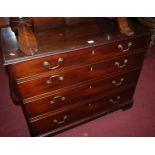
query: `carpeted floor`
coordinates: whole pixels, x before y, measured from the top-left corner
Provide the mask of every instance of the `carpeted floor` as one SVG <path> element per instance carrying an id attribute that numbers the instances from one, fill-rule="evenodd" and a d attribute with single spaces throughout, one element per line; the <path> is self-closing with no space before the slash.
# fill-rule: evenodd
<path id="1" fill-rule="evenodd" d="M 55 136 L 114 136 L 155 136 L 155 47 L 149 51 L 144 62 L 144 64 L 138 83 L 134 97 L 134 106 L 130 110 L 124 111 L 119 110 L 115 112 L 102 117 L 69 130 Z M 21 136 L 25 137 L 26 136 L 30 136 L 24 116 L 20 107 L 13 104 L 12 100 L 11 100 L 9 92 L 8 79 L 4 68 L 0 61 L 0 136 L 13 136 L 17 137 Z"/>

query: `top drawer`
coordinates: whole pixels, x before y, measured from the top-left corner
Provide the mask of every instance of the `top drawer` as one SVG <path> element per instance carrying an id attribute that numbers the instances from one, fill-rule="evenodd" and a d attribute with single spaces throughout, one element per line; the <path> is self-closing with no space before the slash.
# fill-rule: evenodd
<path id="1" fill-rule="evenodd" d="M 66 69 L 72 66 L 89 63 L 97 61 L 104 59 L 111 58 L 118 56 L 123 55 L 130 53 L 136 52 L 136 51 L 140 52 L 144 52 L 145 48 L 146 48 L 148 36 L 143 36 L 143 37 L 130 39 L 121 41 L 118 41 L 108 44 L 97 46 L 92 47 L 79 50 L 76 50 L 59 54 L 57 54 L 50 56 L 39 58 L 33 60 L 29 60 L 25 62 L 22 62 L 15 64 L 12 66 L 16 77 L 17 79 L 27 77 L 45 72 L 50 71 L 52 72 Z"/>

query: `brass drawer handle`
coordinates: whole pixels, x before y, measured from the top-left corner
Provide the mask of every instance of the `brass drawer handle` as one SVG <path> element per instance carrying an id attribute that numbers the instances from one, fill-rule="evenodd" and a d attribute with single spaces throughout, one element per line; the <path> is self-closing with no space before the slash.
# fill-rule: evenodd
<path id="1" fill-rule="evenodd" d="M 56 99 L 61 99 L 59 100 L 64 101 L 66 98 L 63 96 L 57 96 L 53 97 L 53 98 L 50 102 L 50 104 L 54 104 L 56 101 Z"/>
<path id="2" fill-rule="evenodd" d="M 118 103 L 121 97 L 119 96 L 117 96 L 116 99 L 110 99 L 109 102 L 114 103 Z"/>
<path id="3" fill-rule="evenodd" d="M 51 76 L 48 80 L 46 80 L 47 85 L 48 84 L 51 84 L 52 83 L 52 79 L 56 78 L 54 77 L 59 77 L 57 78 L 61 81 L 65 80 L 64 79 L 64 77 L 62 76 L 56 75 Z"/>
<path id="4" fill-rule="evenodd" d="M 56 66 L 52 67 L 51 68 L 51 63 L 47 61 L 45 61 L 43 62 L 43 66 L 47 67 L 48 69 L 53 70 L 59 68 L 64 60 L 63 58 L 58 58 L 57 64 L 58 63 Z"/>
<path id="5" fill-rule="evenodd" d="M 126 66 L 128 62 L 128 59 L 125 59 L 123 62 L 123 64 L 121 66 L 119 62 L 115 62 L 115 66 L 119 67 L 117 68 L 122 68 Z"/>
<path id="6" fill-rule="evenodd" d="M 112 81 L 112 84 L 116 86 L 120 86 L 124 80 L 124 78 L 121 78 L 119 82 L 115 81 L 116 80 Z"/>
<path id="7" fill-rule="evenodd" d="M 118 50 L 119 48 L 122 52 L 126 52 L 129 51 L 130 47 L 132 46 L 132 42 L 129 42 L 128 45 L 127 49 L 124 49 L 123 45 L 121 44 L 118 45 Z"/>
<path id="8" fill-rule="evenodd" d="M 64 116 L 62 121 L 59 121 L 56 119 L 53 120 L 53 123 L 60 124 L 64 123 L 65 121 L 65 120 L 69 117 L 65 115 L 66 116 Z"/>

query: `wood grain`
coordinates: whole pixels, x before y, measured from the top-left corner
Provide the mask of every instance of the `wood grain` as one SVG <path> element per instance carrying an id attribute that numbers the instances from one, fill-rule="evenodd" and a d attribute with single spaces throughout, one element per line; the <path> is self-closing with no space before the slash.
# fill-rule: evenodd
<path id="1" fill-rule="evenodd" d="M 102 20 L 89 22 L 90 23 L 76 24 L 73 26 L 69 26 L 52 29 L 48 31 L 40 32 L 35 34 L 38 45 L 38 51 L 36 55 L 30 56 L 26 55 L 20 51 L 16 52 L 14 52 L 14 56 L 11 56 L 9 51 L 6 48 L 11 45 L 9 44 L 14 44 L 14 38 L 9 38 L 6 36 L 11 35 L 12 32 L 9 31 L 9 28 L 5 28 L 1 30 L 2 32 L 2 40 L 4 45 L 3 50 L 4 63 L 5 65 L 12 64 L 19 62 L 30 60 L 47 56 L 58 54 L 65 52 L 72 51 L 89 47 L 105 44 L 109 44 L 118 41 L 123 41 L 134 38 L 138 38 L 144 36 L 149 39 L 149 31 L 145 28 L 144 27 L 132 22 L 135 31 L 135 35 L 131 36 L 126 36 L 122 34 L 118 31 L 118 28 L 116 23 L 108 19 L 103 18 Z M 95 40 L 94 44 L 88 44 L 87 40 Z M 139 43 L 141 46 L 144 45 L 140 42 Z M 13 51 L 15 50 L 11 49 L 9 50 Z"/>
<path id="2" fill-rule="evenodd" d="M 52 130 L 59 128 L 59 129 L 64 126 L 68 126 L 67 125 L 80 120 L 87 117 L 95 115 L 102 112 L 102 113 L 105 112 L 110 109 L 115 108 L 126 102 L 132 98 L 133 94 L 133 88 L 129 88 L 131 89 L 123 90 L 120 92 L 114 93 L 111 95 L 105 97 L 99 98 L 95 100 L 88 100 L 87 102 L 77 105 L 73 108 L 68 110 L 57 113 L 53 113 L 53 114 L 38 120 L 35 120 L 31 121 L 31 127 L 32 135 L 35 136 L 41 135 L 51 131 Z M 110 99 L 114 99 L 114 100 L 118 97 L 116 96 L 120 96 L 120 100 L 116 103 L 112 103 L 111 104 Z M 59 123 L 55 123 L 54 120 L 58 120 Z M 64 120 L 64 116 L 67 116 L 66 120 L 65 118 Z"/>
<path id="3" fill-rule="evenodd" d="M 103 78 L 105 76 L 113 73 L 120 72 L 130 69 L 133 69 L 141 66 L 144 55 L 143 53 L 141 54 L 140 52 L 140 54 L 128 56 L 116 59 L 106 62 L 103 61 L 103 62 L 93 64 L 83 67 L 68 71 L 55 74 L 51 74 L 43 75 L 43 77 L 40 77 L 29 80 L 25 82 L 24 81 L 18 84 L 18 88 L 20 91 L 22 98 L 26 99 L 27 98 L 37 95 L 42 94 L 59 89 L 70 86 L 71 85 L 84 82 L 90 80 L 99 78 Z M 116 62 L 119 62 L 121 66 L 123 65 L 125 66 L 120 68 L 115 65 Z M 125 59 L 126 60 L 128 61 L 127 64 L 124 64 Z M 49 84 L 46 82 L 50 80 L 52 82 Z M 58 79 L 62 77 L 65 78 L 62 80 Z"/>
<path id="4" fill-rule="evenodd" d="M 18 26 L 17 30 L 18 28 L 18 37 L 19 47 L 22 52 L 28 55 L 35 55 L 33 54 L 37 53 L 38 49 L 38 45 L 37 44 L 36 38 L 30 27 L 29 28 L 26 24 L 22 23 Z"/>
<path id="5" fill-rule="evenodd" d="M 60 54 L 56 54 L 48 57 L 38 58 L 40 59 L 31 60 L 13 65 L 12 66 L 13 69 L 17 79 L 28 77 L 33 75 L 42 73 L 50 71 L 52 73 L 56 71 L 60 71 L 74 67 L 78 65 L 83 65 L 87 63 L 90 63 L 103 60 L 114 58 L 116 57 L 139 52 L 144 52 L 146 49 L 146 43 L 148 39 L 149 38 L 145 36 L 143 37 L 134 39 L 130 39 L 121 41 L 118 41 L 113 43 L 102 45 L 84 49 L 67 52 Z M 126 50 L 128 47 L 128 43 L 132 42 L 133 44 L 128 51 L 124 52 L 120 49 L 119 50 L 118 45 L 122 45 Z M 42 64 L 47 61 L 50 65 L 46 67 Z M 59 64 L 60 64 L 60 66 L 54 69 L 49 69 L 49 67 L 54 67 L 58 65 Z M 58 64 L 58 60 L 63 57 L 63 62 L 59 63 Z"/>
<path id="6" fill-rule="evenodd" d="M 113 90 L 117 88 L 128 86 L 135 85 L 136 82 L 138 78 L 139 72 L 139 70 L 134 70 L 134 71 L 122 73 L 118 75 L 113 76 L 109 78 L 102 79 L 92 82 L 89 84 L 87 84 L 81 85 L 77 87 L 71 88 L 64 90 L 60 90 L 59 92 L 53 93 L 50 96 L 46 97 L 40 99 L 25 103 L 23 106 L 27 112 L 27 116 L 30 118 L 50 112 L 60 110 L 68 106 L 72 106 L 73 104 L 77 104 L 77 102 L 79 103 L 91 98 L 92 98 L 93 100 L 94 96 L 99 96 L 105 92 Z M 112 81 L 116 81 L 118 85 L 113 84 Z M 52 99 L 56 97 L 60 97 L 55 100 Z M 65 97 L 65 99 L 63 101 L 61 97 Z M 120 80 L 123 78 L 124 79 L 121 83 Z M 51 104 L 51 101 L 55 101 L 54 103 L 52 102 Z"/>

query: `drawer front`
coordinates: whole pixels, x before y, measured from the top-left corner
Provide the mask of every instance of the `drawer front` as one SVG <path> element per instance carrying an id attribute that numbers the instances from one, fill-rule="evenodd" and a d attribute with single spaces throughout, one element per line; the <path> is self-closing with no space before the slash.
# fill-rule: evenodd
<path id="1" fill-rule="evenodd" d="M 134 90 L 134 88 L 129 88 L 131 89 L 124 90 L 102 98 L 97 99 L 93 101 L 93 100 L 88 101 L 88 102 L 83 105 L 76 107 L 73 108 L 65 111 L 61 111 L 60 113 L 56 113 L 52 115 L 48 116 L 38 120 L 31 120 L 31 124 L 30 124 L 33 135 L 36 136 L 46 133 L 52 130 L 57 129 L 66 125 L 68 125 L 71 123 L 75 123 L 75 122 L 93 115 L 100 113 L 105 112 L 108 110 L 113 109 L 128 101 L 132 98 Z"/>
<path id="2" fill-rule="evenodd" d="M 52 94 L 51 96 L 30 102 L 26 103 L 23 105 L 25 109 L 27 112 L 27 116 L 30 118 L 47 113 L 51 111 L 55 111 L 63 108 L 67 106 L 72 106 L 73 104 L 77 104 L 85 100 L 99 96 L 106 91 L 121 87 L 125 87 L 133 85 L 135 85 L 137 81 L 139 73 L 139 70 L 133 70 L 135 71 L 127 72 L 122 74 L 116 75 L 112 77 L 105 79 L 99 80 L 89 84 L 80 86 L 75 88 L 69 89 L 65 91 L 61 91 L 58 93 Z"/>
<path id="3" fill-rule="evenodd" d="M 20 83 L 18 85 L 22 98 L 28 98 L 37 95 L 49 92 L 50 91 L 52 91 L 63 88 L 63 87 L 67 87 L 71 85 L 87 81 L 93 79 L 98 78 L 102 78 L 106 75 L 117 72 L 122 72 L 122 71 L 137 67 L 139 67 L 142 63 L 144 54 L 140 53 L 141 54 L 132 55 L 116 59 L 106 62 L 102 62 L 93 64 L 83 67 L 68 71 L 69 72 L 62 72 L 58 74 L 49 74 L 39 78 L 31 79 L 31 81 L 28 81 Z"/>
<path id="4" fill-rule="evenodd" d="M 34 76 L 32 75 L 38 74 L 49 71 L 53 72 L 56 71 L 63 70 L 76 65 L 89 63 L 102 60 L 104 59 L 111 58 L 129 53 L 133 53 L 137 51 L 142 52 L 144 52 L 146 48 L 146 43 L 148 38 L 146 36 L 144 37 L 137 38 L 121 41 L 119 41 L 112 43 L 83 49 L 54 55 L 36 59 L 35 60 L 31 60 L 24 62 L 19 63 L 12 65 L 15 74 L 17 79 L 25 77 Z"/>

